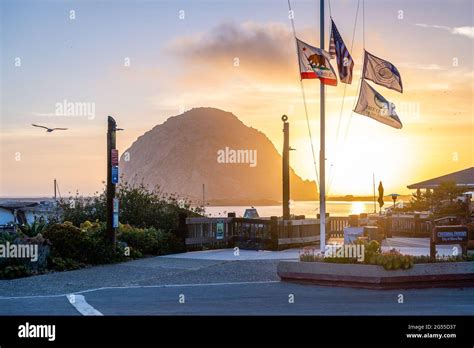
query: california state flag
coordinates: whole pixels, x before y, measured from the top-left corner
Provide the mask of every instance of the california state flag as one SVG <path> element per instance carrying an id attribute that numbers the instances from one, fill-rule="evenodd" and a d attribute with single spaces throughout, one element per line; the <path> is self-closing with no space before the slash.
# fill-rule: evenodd
<path id="1" fill-rule="evenodd" d="M 320 79 L 321 83 L 326 85 L 337 86 L 337 78 L 335 72 L 330 63 L 330 54 L 326 51 L 322 49 L 314 47 L 296 38 L 297 42 L 298 55 L 301 79 Z"/>

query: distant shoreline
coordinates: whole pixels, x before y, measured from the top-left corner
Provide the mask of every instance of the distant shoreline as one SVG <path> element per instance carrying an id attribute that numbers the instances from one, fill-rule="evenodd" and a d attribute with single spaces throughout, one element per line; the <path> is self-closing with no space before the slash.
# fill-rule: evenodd
<path id="1" fill-rule="evenodd" d="M 264 199 L 246 200 L 220 199 L 222 200 L 211 200 L 206 202 L 206 206 L 277 206 L 283 203 L 280 201 Z M 347 195 L 345 196 L 335 196 L 327 197 L 327 201 L 330 202 L 338 201 L 343 202 L 373 202 L 373 196 L 357 196 Z M 45 200 L 48 201 L 54 199 L 51 197 L 0 197 L 0 201 L 41 201 Z M 397 198 L 405 201 L 410 199 L 411 195 L 402 195 Z M 384 197 L 385 204 L 392 203 L 391 197 Z M 309 200 L 292 200 L 298 202 L 303 202 Z M 316 199 L 315 202 L 320 201 Z"/>
<path id="2" fill-rule="evenodd" d="M 283 204 L 281 201 L 269 200 L 211 200 L 206 202 L 206 206 L 275 206 Z M 337 196 L 327 197 L 326 201 L 331 202 L 339 201 L 340 202 L 373 202 L 374 199 L 373 196 L 349 196 Z M 405 201 L 410 199 L 412 195 L 402 195 L 398 197 L 398 200 L 403 200 Z M 383 196 L 385 203 L 392 203 L 392 198 Z M 292 200 L 298 202 L 304 202 L 309 200 Z M 317 199 L 313 201 L 320 201 Z"/>

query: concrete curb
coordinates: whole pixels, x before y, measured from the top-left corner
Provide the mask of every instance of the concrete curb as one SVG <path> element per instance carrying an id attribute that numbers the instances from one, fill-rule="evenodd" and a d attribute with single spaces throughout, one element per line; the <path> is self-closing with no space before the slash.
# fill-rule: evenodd
<path id="1" fill-rule="evenodd" d="M 277 274 L 284 281 L 308 282 L 321 285 L 368 288 L 373 289 L 414 288 L 474 286 L 474 262 L 451 262 L 431 264 L 416 264 L 409 270 L 385 270 L 382 266 L 358 264 L 344 264 L 317 262 L 285 261 L 280 261 L 277 268 Z"/>

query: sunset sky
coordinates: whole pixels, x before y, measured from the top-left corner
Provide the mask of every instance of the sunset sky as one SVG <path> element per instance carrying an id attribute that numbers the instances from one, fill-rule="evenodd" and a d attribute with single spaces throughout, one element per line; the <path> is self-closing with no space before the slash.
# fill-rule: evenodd
<path id="1" fill-rule="evenodd" d="M 169 118 L 193 107 L 210 106 L 232 112 L 247 125 L 264 132 L 280 152 L 282 145 L 281 114 L 288 114 L 291 125 L 292 167 L 305 179 L 315 179 L 310 145 L 301 95 L 295 44 L 289 19 L 287 0 L 211 1 L 23 1 L 2 0 L 1 5 L 1 38 L 0 197 L 52 195 L 53 179 L 57 178 L 63 195 L 78 190 L 85 195 L 101 189 L 106 175 L 105 158 L 106 117 L 111 114 L 126 131 L 118 133 L 117 144 L 121 154 L 137 137 Z M 403 128 L 398 130 L 351 112 L 356 98 L 363 54 L 362 5 L 361 0 L 352 56 L 355 61 L 353 84 L 348 86 L 337 138 L 344 84 L 327 88 L 327 176 L 329 195 L 350 194 L 372 194 L 372 172 L 378 181 L 382 180 L 387 192 L 410 193 L 406 185 L 473 166 L 474 160 L 473 66 L 474 34 L 472 1 L 378 1 L 365 0 L 365 48 L 370 52 L 393 63 L 401 73 L 404 89 L 403 94 L 372 84 L 377 91 L 396 105 Z M 298 38 L 319 47 L 319 1 L 293 1 Z M 332 0 L 332 15 L 346 44 L 351 45 L 358 0 Z M 319 81 L 304 80 L 315 150 L 319 151 Z M 95 116 L 55 116 L 56 104 L 65 101 L 95 104 Z M 69 131 L 48 133 L 41 129 L 32 127 L 32 123 L 56 127 L 69 127 Z M 326 50 L 329 36 L 329 9 L 326 25 Z"/>

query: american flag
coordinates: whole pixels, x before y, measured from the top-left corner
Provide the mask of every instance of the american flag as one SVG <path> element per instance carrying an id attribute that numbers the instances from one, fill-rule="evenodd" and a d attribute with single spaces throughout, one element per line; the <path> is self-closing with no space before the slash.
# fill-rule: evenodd
<path id="1" fill-rule="evenodd" d="M 348 50 L 345 45 L 341 36 L 333 20 L 331 18 L 332 25 L 330 42 L 329 51 L 331 58 L 336 58 L 338 67 L 339 75 L 341 82 L 348 84 L 351 84 L 352 80 L 352 74 L 354 63 L 352 58 Z"/>

